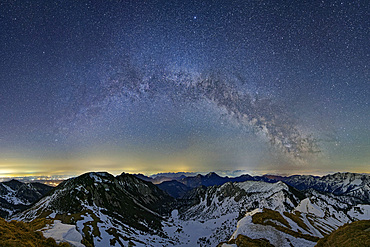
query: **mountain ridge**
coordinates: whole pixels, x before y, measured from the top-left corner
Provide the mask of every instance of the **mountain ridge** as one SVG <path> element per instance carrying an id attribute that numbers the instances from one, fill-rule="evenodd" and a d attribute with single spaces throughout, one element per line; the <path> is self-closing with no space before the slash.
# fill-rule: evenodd
<path id="1" fill-rule="evenodd" d="M 184 192 L 200 186 L 208 186 L 221 185 L 228 182 L 260 181 L 273 183 L 281 181 L 299 190 L 305 190 L 314 189 L 318 191 L 333 193 L 339 195 L 343 195 L 347 194 L 359 198 L 364 203 L 370 203 L 370 175 L 366 174 L 352 173 L 347 172 L 343 173 L 339 173 L 329 174 L 321 177 L 309 175 L 294 175 L 286 177 L 282 176 L 265 175 L 261 176 L 252 176 L 248 174 L 244 174 L 237 177 L 222 177 L 213 172 L 206 175 L 199 174 L 195 176 L 186 177 L 163 182 L 158 184 L 159 187 L 167 192 L 177 198 L 181 197 L 179 194 L 173 193 L 171 187 L 177 187 L 179 182 L 183 184 L 189 188 L 183 187 L 181 188 Z"/>

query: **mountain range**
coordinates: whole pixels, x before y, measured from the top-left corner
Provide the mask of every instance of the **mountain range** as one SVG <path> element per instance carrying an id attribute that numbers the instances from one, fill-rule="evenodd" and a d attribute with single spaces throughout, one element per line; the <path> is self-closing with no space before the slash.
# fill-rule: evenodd
<path id="1" fill-rule="evenodd" d="M 299 190 L 305 191 L 306 190 L 313 189 L 322 192 L 332 193 L 336 195 L 349 195 L 359 199 L 364 203 L 370 203 L 370 184 L 369 175 L 365 174 L 347 173 L 337 173 L 328 175 L 321 177 L 308 175 L 278 176 L 267 175 L 261 176 L 251 176 L 247 174 L 236 177 L 222 177 L 213 172 L 206 175 L 199 174 L 195 176 L 181 177 L 170 181 L 166 181 L 158 184 L 158 187 L 175 197 L 180 197 L 183 193 L 176 195 L 179 190 L 173 190 L 172 187 L 176 187 L 181 191 L 188 191 L 201 185 L 206 186 L 221 185 L 228 182 L 260 181 L 271 183 L 281 181 Z M 185 187 L 178 184 L 180 183 L 186 186 Z"/>
<path id="2" fill-rule="evenodd" d="M 105 172 L 91 172 L 65 181 L 54 188 L 31 184 L 20 184 L 19 188 L 25 186 L 32 189 L 39 197 L 27 197 L 27 192 L 22 196 L 15 188 L 16 180 L 0 184 L 9 192 L 1 194 L 1 198 L 15 207 L 12 212 L 2 217 L 25 222 L 31 222 L 42 219 L 54 221 L 42 230 L 48 237 L 52 237 L 60 242 L 67 242 L 74 246 L 231 246 L 239 246 L 244 241 L 253 241 L 262 244 L 257 246 L 315 246 L 318 241 L 345 224 L 362 220 L 370 220 L 369 191 L 370 175 L 350 173 L 337 173 L 322 177 L 310 176 L 292 176 L 288 177 L 243 175 L 235 178 L 221 177 L 214 173 L 186 177 L 182 176 L 170 181 L 165 181 L 156 185 L 135 175 L 125 173 L 115 176 Z M 22 201 L 22 208 L 16 205 Z"/>

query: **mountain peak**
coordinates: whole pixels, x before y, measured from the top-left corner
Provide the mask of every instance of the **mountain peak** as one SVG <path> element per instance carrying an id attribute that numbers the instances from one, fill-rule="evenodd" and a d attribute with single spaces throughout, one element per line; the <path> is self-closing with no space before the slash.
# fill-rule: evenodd
<path id="1" fill-rule="evenodd" d="M 4 185 L 6 185 L 15 190 L 24 185 L 25 183 L 19 181 L 15 179 L 11 179 L 10 181 L 3 182 Z"/>
<path id="2" fill-rule="evenodd" d="M 220 178 L 220 176 L 214 172 L 212 172 L 208 173 L 205 177 L 210 178 Z"/>

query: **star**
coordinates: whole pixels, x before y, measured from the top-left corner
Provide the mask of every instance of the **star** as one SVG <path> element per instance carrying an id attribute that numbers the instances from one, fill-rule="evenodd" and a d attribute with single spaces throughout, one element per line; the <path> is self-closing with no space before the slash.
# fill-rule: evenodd
<path id="1" fill-rule="evenodd" d="M 95 2 L 61 1 L 44 4 L 36 0 L 13 1 L 5 0 L 0 3 L 2 14 L 0 47 L 0 158 L 29 159 L 30 163 L 71 164 L 71 171 L 81 162 L 87 164 L 94 159 L 101 170 L 113 169 L 109 164 L 144 172 L 150 170 L 172 170 L 171 164 L 180 163 L 189 170 L 241 169 L 278 170 L 288 166 L 299 170 L 303 167 L 314 170 L 359 170 L 368 163 L 369 117 L 369 45 L 369 34 L 366 2 L 335 4 L 324 2 L 319 5 L 310 2 L 285 4 L 281 1 L 199 1 L 169 1 L 159 6 L 153 2 L 133 1 L 128 4 L 124 1 Z M 61 169 L 40 165 L 40 170 L 51 172 Z M 10 164 L 2 159 L 0 165 Z M 87 165 L 80 169 L 91 169 Z"/>

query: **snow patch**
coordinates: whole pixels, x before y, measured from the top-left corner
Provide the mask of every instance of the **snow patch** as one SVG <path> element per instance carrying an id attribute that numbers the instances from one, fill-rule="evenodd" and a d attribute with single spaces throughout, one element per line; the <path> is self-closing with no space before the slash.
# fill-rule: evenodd
<path id="1" fill-rule="evenodd" d="M 352 208 L 348 213 L 349 216 L 357 220 L 370 220 L 370 205 L 361 205 L 361 204 Z"/>
<path id="2" fill-rule="evenodd" d="M 361 185 L 362 184 L 362 180 L 358 178 L 357 177 L 354 181 L 353 180 L 351 184 L 356 185 Z"/>
<path id="3" fill-rule="evenodd" d="M 235 244 L 225 244 L 225 243 L 220 246 L 222 247 L 237 247 L 237 245 Z"/>
<path id="4" fill-rule="evenodd" d="M 41 230 L 43 234 L 46 238 L 50 237 L 55 239 L 57 243 L 63 242 L 67 242 L 73 246 L 78 247 L 85 247 L 85 245 L 81 244 L 82 239 L 83 239 L 81 234 L 77 231 L 74 225 L 69 225 L 61 223 L 61 221 L 55 219 L 54 224 L 53 224 L 46 229 Z"/>
<path id="5" fill-rule="evenodd" d="M 322 209 L 313 203 L 311 201 L 309 198 L 305 198 L 305 199 L 301 201 L 297 207 L 296 206 L 295 210 L 304 213 L 311 214 L 315 215 L 319 217 L 324 217 L 325 213 L 321 210 Z"/>
<path id="6" fill-rule="evenodd" d="M 103 182 L 101 178 L 94 173 L 91 173 L 89 174 L 90 178 L 91 178 L 95 180 L 95 182 L 99 183 Z"/>
<path id="7" fill-rule="evenodd" d="M 56 213 L 54 212 L 52 213 L 51 214 L 46 217 L 48 218 L 55 218 L 56 217 Z"/>

